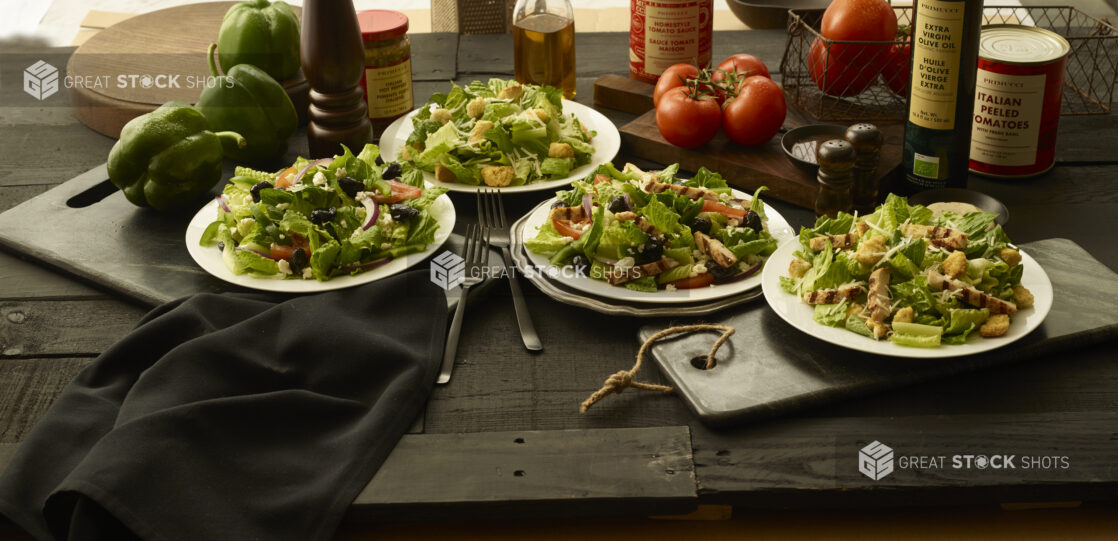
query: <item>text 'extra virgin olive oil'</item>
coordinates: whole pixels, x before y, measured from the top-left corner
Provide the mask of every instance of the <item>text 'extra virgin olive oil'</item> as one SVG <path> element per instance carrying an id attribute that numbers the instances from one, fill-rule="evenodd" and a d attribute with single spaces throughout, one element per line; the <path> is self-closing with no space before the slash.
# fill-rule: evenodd
<path id="1" fill-rule="evenodd" d="M 944 187 L 965 187 L 969 165 L 969 153 L 977 64 L 977 57 L 983 6 L 983 0 L 916 0 L 913 9 L 912 42 L 912 65 L 903 158 L 905 192 Z"/>
<path id="2" fill-rule="evenodd" d="M 515 22 L 513 27 L 515 79 L 522 83 L 552 86 L 561 89 L 564 97 L 570 99 L 575 96 L 576 86 L 575 54 L 574 41 L 575 33 L 573 19 L 550 13 L 540 13 L 529 15 Z"/>

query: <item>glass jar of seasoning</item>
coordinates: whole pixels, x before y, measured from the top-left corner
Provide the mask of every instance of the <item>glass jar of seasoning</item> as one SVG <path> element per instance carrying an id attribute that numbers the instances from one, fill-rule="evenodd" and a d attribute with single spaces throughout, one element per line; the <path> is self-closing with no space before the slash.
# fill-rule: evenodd
<path id="1" fill-rule="evenodd" d="M 360 83 L 365 90 L 369 117 L 373 126 L 375 137 L 379 138 L 384 129 L 396 119 L 410 112 L 414 107 L 413 98 L 411 63 L 411 45 L 407 33 L 409 22 L 404 14 L 390 10 L 365 10 L 357 13 L 358 20 L 365 48 L 365 72 Z"/>

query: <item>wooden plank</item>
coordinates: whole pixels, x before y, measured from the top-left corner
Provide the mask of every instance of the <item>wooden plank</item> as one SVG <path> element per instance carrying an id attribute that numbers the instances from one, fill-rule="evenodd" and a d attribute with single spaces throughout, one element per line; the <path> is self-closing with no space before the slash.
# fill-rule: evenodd
<path id="1" fill-rule="evenodd" d="M 595 79 L 593 97 L 594 105 L 638 115 L 645 113 L 653 108 L 653 94 L 654 86 L 625 76 L 614 74 L 605 74 Z"/>
<path id="2" fill-rule="evenodd" d="M 0 301 L 0 357 L 77 356 L 98 355 L 133 328 L 145 310 L 117 300 L 89 299 L 69 300 Z"/>
<path id="3" fill-rule="evenodd" d="M 434 33 L 428 34 L 414 33 L 409 35 L 412 45 L 412 67 L 413 81 L 440 81 L 444 82 L 456 78 L 457 64 L 458 35 L 454 33 Z M 415 93 L 417 104 L 425 98 Z"/>
<path id="4" fill-rule="evenodd" d="M 52 183 L 35 185 L 0 186 L 0 213 L 8 210 L 22 203 L 55 187 Z"/>
<path id="5" fill-rule="evenodd" d="M 355 501 L 348 519 L 406 520 L 474 516 L 479 510 L 514 514 L 519 517 L 588 515 L 617 512 L 621 509 L 642 513 L 687 512 L 695 507 L 695 488 L 689 429 L 684 426 L 566 431 L 514 431 L 475 433 L 405 435 L 376 475 Z"/>
<path id="6" fill-rule="evenodd" d="M 36 264 L 22 260 L 12 255 L 0 251 L 0 283 L 4 284 L 0 299 L 17 299 L 32 298 L 43 299 L 55 297 L 104 297 L 103 293 L 57 273 L 52 272 Z"/>
<path id="7" fill-rule="evenodd" d="M 104 162 L 114 141 L 87 129 L 75 129 L 74 125 L 23 125 L 18 128 L 0 130 L 0 148 L 4 149 L 4 159 L 0 164 L 0 186 L 17 186 L 61 183 L 75 177 L 91 167 Z"/>
<path id="8" fill-rule="evenodd" d="M 92 361 L 91 357 L 75 358 L 0 359 L 0 443 L 19 443 L 39 420 L 63 389 L 74 377 Z M 6 464 L 6 458 L 0 451 L 0 464 Z"/>

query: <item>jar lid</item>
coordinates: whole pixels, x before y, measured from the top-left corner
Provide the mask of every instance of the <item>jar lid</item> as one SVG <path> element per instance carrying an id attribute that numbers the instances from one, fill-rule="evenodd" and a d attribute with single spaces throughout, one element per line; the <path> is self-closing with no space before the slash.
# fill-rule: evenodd
<path id="1" fill-rule="evenodd" d="M 397 37 L 407 33 L 409 22 L 407 16 L 397 11 L 373 9 L 356 12 L 363 41 L 380 41 Z"/>

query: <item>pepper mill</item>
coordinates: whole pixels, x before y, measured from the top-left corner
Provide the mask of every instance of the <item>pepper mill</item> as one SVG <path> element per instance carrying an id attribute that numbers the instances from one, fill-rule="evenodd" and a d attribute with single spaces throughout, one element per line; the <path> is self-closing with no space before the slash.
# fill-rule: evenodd
<path id="1" fill-rule="evenodd" d="M 356 13 L 351 0 L 306 0 L 303 7 L 301 56 L 304 73 L 310 85 L 307 134 L 311 158 L 323 158 L 342 153 L 343 144 L 356 153 L 372 140 L 372 128 L 368 116 L 363 90 L 359 84 L 364 71 L 365 53 Z"/>
<path id="2" fill-rule="evenodd" d="M 853 207 L 851 189 L 853 178 L 852 171 L 855 165 L 856 153 L 853 145 L 844 139 L 831 139 L 817 146 L 816 153 L 816 160 L 819 166 L 817 177 L 819 184 L 819 189 L 815 203 L 815 211 L 817 216 L 828 216 L 834 219 L 839 211 L 850 213 Z"/>
<path id="3" fill-rule="evenodd" d="M 884 139 L 882 132 L 873 124 L 865 123 L 859 123 L 849 127 L 845 133 L 845 138 L 854 148 L 856 155 L 853 171 L 853 181 L 852 196 L 854 207 L 860 212 L 872 212 L 876 204 L 879 190 L 879 186 L 877 173 L 881 149 Z"/>

